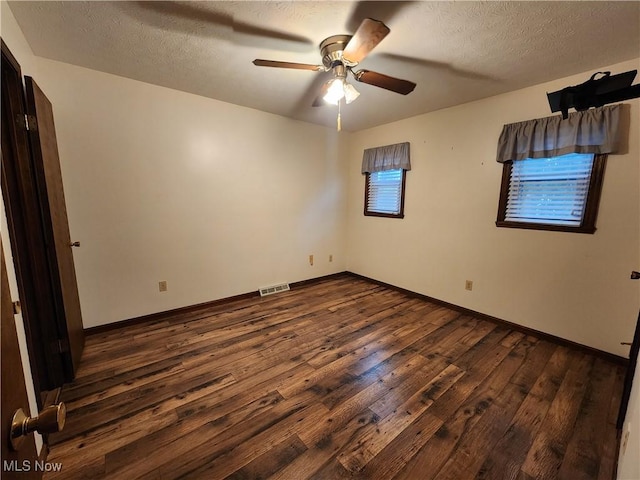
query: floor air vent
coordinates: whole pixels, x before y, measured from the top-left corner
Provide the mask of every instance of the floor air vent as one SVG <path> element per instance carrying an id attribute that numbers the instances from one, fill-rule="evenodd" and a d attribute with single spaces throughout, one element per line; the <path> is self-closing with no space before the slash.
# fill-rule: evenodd
<path id="1" fill-rule="evenodd" d="M 274 294 L 277 293 L 290 290 L 289 284 L 285 283 L 284 284 L 280 284 L 272 286 L 260 288 L 259 290 L 261 297 Z"/>

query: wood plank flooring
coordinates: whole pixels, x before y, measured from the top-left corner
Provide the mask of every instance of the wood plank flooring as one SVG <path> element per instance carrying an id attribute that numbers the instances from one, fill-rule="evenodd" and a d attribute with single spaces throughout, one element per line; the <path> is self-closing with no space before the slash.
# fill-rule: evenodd
<path id="1" fill-rule="evenodd" d="M 46 474 L 44 479 L 329 479 L 408 480 L 523 479 L 612 480 L 615 461 L 615 421 L 622 388 L 623 368 L 597 357 L 433 304 L 346 274 L 269 297 L 245 299 L 199 311 L 89 337 L 76 381 L 62 391 L 69 413 L 64 431 L 53 436 L 49 462 L 62 462 L 62 472 Z"/>

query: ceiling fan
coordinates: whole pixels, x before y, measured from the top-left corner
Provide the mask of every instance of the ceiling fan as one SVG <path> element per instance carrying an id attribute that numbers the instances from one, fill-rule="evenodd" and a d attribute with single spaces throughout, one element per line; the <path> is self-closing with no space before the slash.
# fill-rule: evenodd
<path id="1" fill-rule="evenodd" d="M 328 103 L 340 106 L 342 98 L 349 104 L 358 97 L 360 93 L 347 81 L 347 77 L 350 73 L 356 81 L 368 84 L 404 95 L 411 93 L 417 87 L 415 83 L 364 69 L 358 70 L 353 70 L 386 36 L 391 31 L 383 22 L 366 17 L 353 35 L 336 35 L 328 37 L 320 43 L 319 47 L 322 58 L 322 64 L 318 65 L 258 59 L 253 60 L 253 64 L 257 66 L 308 70 L 326 72 L 332 71 L 334 77 L 323 85 L 321 93 L 313 103 L 314 108 Z M 338 117 L 338 129 L 340 129 L 340 117 Z"/>

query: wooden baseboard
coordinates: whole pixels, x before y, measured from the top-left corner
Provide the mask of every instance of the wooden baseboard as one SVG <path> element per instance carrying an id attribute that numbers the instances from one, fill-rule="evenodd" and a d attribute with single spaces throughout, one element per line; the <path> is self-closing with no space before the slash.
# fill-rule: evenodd
<path id="1" fill-rule="evenodd" d="M 509 328 L 529 335 L 533 335 L 561 345 L 571 347 L 599 357 L 611 362 L 627 367 L 629 363 L 628 359 L 547 333 L 479 312 L 397 286 L 348 271 L 331 274 L 291 283 L 290 288 L 299 288 L 337 278 L 348 276 L 361 279 L 401 292 L 408 295 L 441 305 L 464 314 L 505 326 Z M 220 305 L 259 296 L 259 292 L 255 291 L 220 299 L 143 316 L 85 329 L 85 335 L 95 335 L 140 324 L 145 322 L 165 320 L 175 316 L 196 313 Z"/>
<path id="2" fill-rule="evenodd" d="M 292 283 L 290 283 L 290 288 L 298 288 L 319 283 L 329 280 L 351 276 L 350 272 L 342 271 L 344 272 L 340 272 L 319 277 L 317 277 Z"/>
<path id="3" fill-rule="evenodd" d="M 84 329 L 85 335 L 97 335 L 137 325 L 148 322 L 165 320 L 176 316 L 196 313 L 220 305 L 259 296 L 259 290 L 254 291 L 206 302 L 141 316 L 94 327 Z M 290 288 L 297 288 L 348 275 L 347 271 L 336 273 L 291 283 Z"/>
<path id="4" fill-rule="evenodd" d="M 222 304 L 246 299 L 259 296 L 259 292 L 257 291 L 237 295 L 216 300 L 155 313 L 150 314 L 98 326 L 84 329 L 85 335 L 94 335 L 101 334 L 129 327 L 143 323 L 163 320 L 180 315 L 184 315 L 193 313 Z"/>
<path id="5" fill-rule="evenodd" d="M 435 298 L 374 279 L 352 272 L 345 272 L 349 275 L 398 291 L 416 298 L 420 298 L 425 300 L 474 317 L 494 323 L 505 326 L 513 330 L 519 331 L 528 335 L 532 335 L 561 345 L 580 350 L 588 354 L 596 356 L 610 362 L 627 367 L 629 363 L 629 359 L 575 342 L 547 333 L 531 328 L 463 307 Z"/>

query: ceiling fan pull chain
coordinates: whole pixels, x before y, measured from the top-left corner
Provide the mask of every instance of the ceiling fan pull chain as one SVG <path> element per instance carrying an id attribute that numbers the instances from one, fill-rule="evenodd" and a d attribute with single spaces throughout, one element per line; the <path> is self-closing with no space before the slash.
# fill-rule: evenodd
<path id="1" fill-rule="evenodd" d="M 338 107 L 337 126 L 337 131 L 340 132 L 341 130 L 341 105 L 342 101 L 340 99 L 338 102 Z"/>

